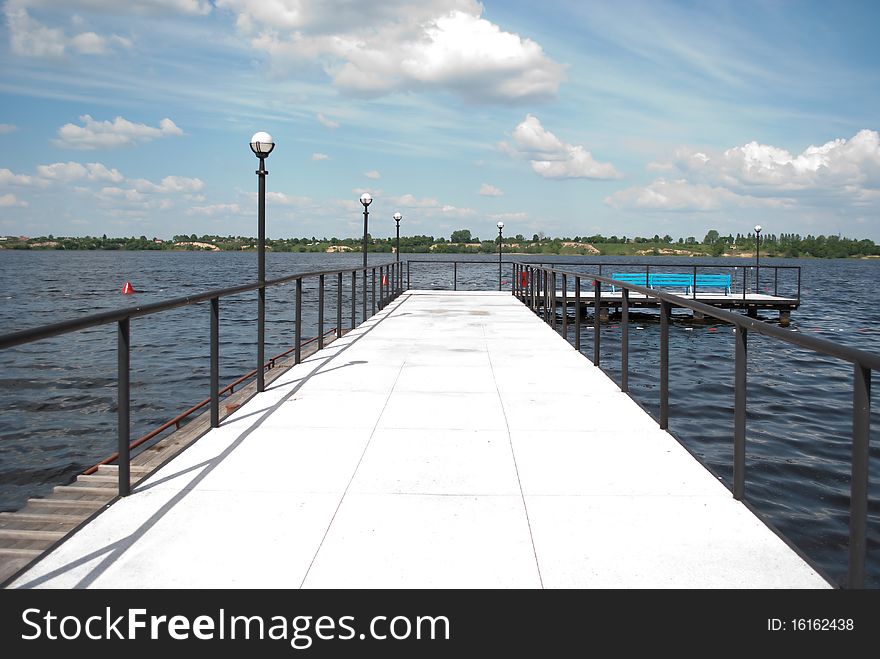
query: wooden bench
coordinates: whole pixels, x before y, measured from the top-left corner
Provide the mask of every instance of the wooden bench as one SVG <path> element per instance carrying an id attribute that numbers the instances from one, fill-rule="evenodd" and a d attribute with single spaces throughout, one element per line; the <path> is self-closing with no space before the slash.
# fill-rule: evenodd
<path id="1" fill-rule="evenodd" d="M 649 288 L 684 288 L 689 294 L 695 289 L 723 289 L 726 294 L 730 294 L 731 286 L 731 276 L 724 274 L 697 274 L 695 278 L 693 273 L 636 273 L 615 273 L 611 275 L 612 279 L 623 282 Z M 612 284 L 611 291 L 616 292 L 617 288 Z"/>

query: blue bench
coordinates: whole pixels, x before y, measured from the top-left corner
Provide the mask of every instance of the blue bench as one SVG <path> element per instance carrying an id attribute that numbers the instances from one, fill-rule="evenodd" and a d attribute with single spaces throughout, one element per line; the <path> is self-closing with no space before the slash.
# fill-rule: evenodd
<path id="1" fill-rule="evenodd" d="M 696 274 L 696 282 L 693 273 L 633 273 L 615 273 L 611 275 L 612 279 L 627 283 L 649 288 L 684 288 L 688 293 L 692 293 L 694 285 L 698 289 L 723 289 L 726 294 L 730 294 L 731 284 L 731 276 L 724 274 Z M 618 287 L 611 285 L 611 291 L 615 293 Z"/>

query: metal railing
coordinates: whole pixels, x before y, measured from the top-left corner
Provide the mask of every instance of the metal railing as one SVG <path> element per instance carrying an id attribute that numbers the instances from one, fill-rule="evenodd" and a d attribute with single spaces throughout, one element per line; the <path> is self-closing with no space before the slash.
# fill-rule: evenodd
<path id="1" fill-rule="evenodd" d="M 144 305 L 103 312 L 43 326 L 17 331 L 0 336 L 0 350 L 112 323 L 117 323 L 117 430 L 118 494 L 123 497 L 130 494 L 130 451 L 208 403 L 210 407 L 210 427 L 219 427 L 219 399 L 221 394 L 256 374 L 258 392 L 264 389 L 264 373 L 278 359 L 294 351 L 294 363 L 300 363 L 302 346 L 317 339 L 320 349 L 328 333 L 324 327 L 324 305 L 326 278 L 336 278 L 336 321 L 334 330 L 337 338 L 343 336 L 343 275 L 351 274 L 351 303 L 350 326 L 353 330 L 357 325 L 357 277 L 372 277 L 372 310 L 381 309 L 401 293 L 401 263 L 390 262 L 373 266 L 301 273 L 265 281 L 231 287 Z M 131 320 L 203 302 L 210 302 L 210 397 L 137 441 L 131 442 L 130 386 Z M 260 301 L 265 300 L 265 289 L 295 281 L 295 310 L 293 348 L 266 361 L 264 357 L 265 329 L 264 318 L 259 314 L 256 342 L 257 368 L 221 390 L 219 384 L 220 299 L 257 290 Z M 303 279 L 318 278 L 318 335 L 304 343 L 302 336 L 302 303 Z M 377 270 L 379 274 L 379 287 L 377 296 L 376 278 Z"/>
<path id="2" fill-rule="evenodd" d="M 540 267 L 584 267 L 595 268 L 595 274 L 608 276 L 608 272 L 621 272 L 644 273 L 647 281 L 652 273 L 663 273 L 673 269 L 684 274 L 691 274 L 696 284 L 699 280 L 696 276 L 701 273 L 717 273 L 724 272 L 731 273 L 732 292 L 741 295 L 742 299 L 746 299 L 747 294 L 761 292 L 761 284 L 772 282 L 772 295 L 776 297 L 780 296 L 780 274 L 783 274 L 783 285 L 790 283 L 793 298 L 800 306 L 801 296 L 801 266 L 762 264 L 756 266 L 744 264 L 735 265 L 662 262 L 648 263 L 591 261 L 587 260 L 576 263 L 563 263 L 551 261 L 526 259 L 521 262 Z M 696 299 L 698 284 L 691 290 L 691 298 Z M 785 282 L 789 273 L 794 276 L 794 281 Z M 762 277 L 761 272 L 765 270 L 771 272 Z M 579 271 L 580 275 L 587 279 L 585 272 Z"/>
<path id="3" fill-rule="evenodd" d="M 494 259 L 469 260 L 447 259 L 408 259 L 406 262 L 406 289 L 412 288 L 412 264 L 428 264 L 432 265 L 441 264 L 452 264 L 452 270 L 453 283 L 452 290 L 456 291 L 459 290 L 459 266 L 492 266 L 491 273 L 491 279 L 497 278 L 498 291 L 500 290 L 503 283 L 503 275 L 502 266 L 515 266 L 516 261 L 500 261 L 496 258 Z M 513 275 L 513 268 L 511 267 L 511 278 Z"/>
<path id="4" fill-rule="evenodd" d="M 602 305 L 621 307 L 621 391 L 629 392 L 628 375 L 629 292 L 633 291 L 658 300 L 660 308 L 659 371 L 659 427 L 667 430 L 669 417 L 669 322 L 673 307 L 685 308 L 735 326 L 733 478 L 733 497 L 738 500 L 745 499 L 746 479 L 746 399 L 748 332 L 754 332 L 803 348 L 853 363 L 853 390 L 849 541 L 847 585 L 852 588 L 864 587 L 867 533 L 871 371 L 880 369 L 880 355 L 799 333 L 674 294 L 612 279 L 606 276 L 524 264 L 515 264 L 514 294 L 568 340 L 567 306 L 568 280 L 573 280 L 575 312 L 574 347 L 580 351 L 581 315 L 579 311 L 582 279 L 593 282 L 593 364 L 601 366 L 600 322 Z M 623 290 L 620 300 L 601 302 L 602 284 L 611 284 Z M 561 279 L 562 300 L 557 300 L 557 276 Z M 562 321 L 557 323 L 556 306 L 563 306 Z"/>

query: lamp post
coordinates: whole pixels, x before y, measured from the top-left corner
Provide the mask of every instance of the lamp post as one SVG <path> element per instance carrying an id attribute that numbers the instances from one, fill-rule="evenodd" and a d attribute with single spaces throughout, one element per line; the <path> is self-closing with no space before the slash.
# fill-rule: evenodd
<path id="1" fill-rule="evenodd" d="M 760 235 L 762 228 L 759 224 L 754 227 L 756 234 L 756 269 L 755 288 L 755 292 L 758 293 L 759 291 L 759 276 L 760 270 L 759 265 L 760 243 Z"/>
<path id="2" fill-rule="evenodd" d="M 364 270 L 363 277 L 363 317 L 365 321 L 367 317 L 367 269 L 368 231 L 368 207 L 372 201 L 372 197 L 367 191 L 361 195 L 360 200 L 364 208 L 364 221 L 363 244 L 363 266 Z"/>
<path id="3" fill-rule="evenodd" d="M 399 264 L 400 260 L 400 222 L 402 218 L 402 214 L 399 212 L 394 212 L 393 218 L 396 223 L 396 252 L 397 272 L 397 277 L 398 281 L 394 283 L 399 289 L 400 277 L 401 273 Z"/>
<path id="4" fill-rule="evenodd" d="M 502 289 L 502 232 L 504 225 L 503 221 L 498 221 L 497 226 L 499 233 L 498 270 L 498 290 L 501 291 Z"/>
<path id="5" fill-rule="evenodd" d="M 257 377 L 257 392 L 263 392 L 265 388 L 264 374 L 265 314 L 265 179 L 268 172 L 265 168 L 265 160 L 273 150 L 275 145 L 271 136 L 265 132 L 257 132 L 251 137 L 250 148 L 259 160 L 259 168 L 256 172 L 258 179 L 258 281 L 260 285 L 258 298 Z"/>

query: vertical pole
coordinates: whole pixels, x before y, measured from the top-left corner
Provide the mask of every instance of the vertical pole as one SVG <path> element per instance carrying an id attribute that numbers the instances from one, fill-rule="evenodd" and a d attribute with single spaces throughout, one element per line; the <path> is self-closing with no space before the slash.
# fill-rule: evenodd
<path id="1" fill-rule="evenodd" d="M 503 246 L 502 233 L 502 228 L 499 228 L 499 240 L 498 263 L 498 287 L 499 293 L 502 289 L 502 250 Z"/>
<path id="2" fill-rule="evenodd" d="M 384 266 L 379 266 L 379 288 L 378 307 L 381 311 L 384 305 L 384 281 L 385 273 Z"/>
<path id="3" fill-rule="evenodd" d="M 778 266 L 774 266 L 774 296 L 778 296 L 778 278 L 779 268 Z"/>
<path id="4" fill-rule="evenodd" d="M 623 287 L 622 291 L 621 326 L 621 391 L 625 393 L 628 392 L 628 361 L 629 309 L 629 290 Z"/>
<path id="5" fill-rule="evenodd" d="M 865 575 L 866 543 L 868 496 L 870 405 L 871 371 L 859 364 L 854 365 L 853 430 L 851 481 L 849 553 L 848 588 L 863 588 Z"/>
<path id="6" fill-rule="evenodd" d="M 567 275 L 563 273 L 562 276 L 562 309 L 563 313 L 562 318 L 562 334 L 566 341 L 568 340 L 567 310 Z"/>
<path id="7" fill-rule="evenodd" d="M 692 299 L 696 300 L 697 278 L 697 267 L 693 265 L 693 269 L 692 292 Z"/>
<path id="8" fill-rule="evenodd" d="M 324 309 L 325 275 L 321 274 L 319 277 L 318 313 L 318 350 L 322 349 L 324 346 Z"/>
<path id="9" fill-rule="evenodd" d="M 363 297 L 363 320 L 366 321 L 367 317 L 367 274 L 368 256 L 368 208 L 365 204 L 364 209 L 364 220 L 363 243 Z"/>
<path id="10" fill-rule="evenodd" d="M 118 386 L 118 430 L 118 491 L 120 496 L 128 496 L 130 492 L 130 341 L 130 318 L 124 318 L 118 322 L 118 328 L 117 337 L 118 341 L 117 352 L 118 370 L 117 374 Z"/>
<path id="11" fill-rule="evenodd" d="M 661 299 L 660 306 L 660 312 L 661 316 L 660 321 L 661 330 L 660 351 L 660 416 L 659 423 L 661 429 L 668 429 L 668 396 L 669 392 L 668 381 L 668 362 L 669 322 L 670 306 L 667 301 Z"/>
<path id="12" fill-rule="evenodd" d="M 407 260 L 407 289 L 408 291 L 411 287 L 410 265 L 410 264 L 409 260 L 408 262 Z"/>
<path id="13" fill-rule="evenodd" d="M 747 330 L 744 326 L 735 327 L 735 407 L 734 430 L 734 450 L 733 473 L 734 478 L 733 495 L 735 499 L 742 500 L 745 494 L 746 419 L 747 399 Z"/>
<path id="14" fill-rule="evenodd" d="M 375 266 L 372 270 L 372 281 L 371 292 L 372 306 L 371 304 L 372 311 L 371 316 L 376 314 L 376 270 Z"/>
<path id="15" fill-rule="evenodd" d="M 746 277 L 746 273 L 747 267 L 744 265 L 742 269 L 743 274 L 742 293 L 742 299 L 745 300 L 746 298 L 746 288 L 747 284 Z"/>
<path id="16" fill-rule="evenodd" d="M 258 282 L 261 286 L 258 290 L 257 367 L 257 391 L 262 392 L 265 388 L 264 372 L 265 356 L 264 348 L 265 344 L 265 191 L 266 187 L 265 178 L 268 173 L 265 169 L 264 158 L 260 158 L 260 167 L 257 172 L 258 178 Z"/>
<path id="17" fill-rule="evenodd" d="M 299 364 L 301 361 L 302 324 L 302 278 L 296 279 L 295 296 L 295 364 Z"/>
<path id="18" fill-rule="evenodd" d="M 356 326 L 356 294 L 357 288 L 356 284 L 357 272 L 356 270 L 352 271 L 351 294 L 351 329 L 354 329 Z"/>
<path id="19" fill-rule="evenodd" d="M 453 290 L 457 292 L 457 261 L 453 261 L 454 271 L 454 286 Z"/>
<path id="20" fill-rule="evenodd" d="M 336 338 L 342 338 L 342 309 L 343 287 L 343 275 L 340 271 L 337 275 L 337 297 L 336 330 Z"/>
<path id="21" fill-rule="evenodd" d="M 219 298 L 215 297 L 210 300 L 211 315 L 210 362 L 210 417 L 211 427 L 215 428 L 219 427 Z"/>
<path id="22" fill-rule="evenodd" d="M 544 321 L 549 324 L 550 320 L 549 315 L 549 294 L 548 290 L 549 276 L 549 272 L 545 269 L 543 272 L 543 279 L 542 283 L 543 287 L 543 313 Z"/>
<path id="23" fill-rule="evenodd" d="M 551 295 L 551 325 L 555 332 L 557 328 L 557 324 L 556 311 L 557 306 L 556 301 L 556 278 L 557 280 L 555 269 L 552 273 L 552 278 L 550 291 Z"/>
<path id="24" fill-rule="evenodd" d="M 594 280 L 594 328 L 593 363 L 597 368 L 600 364 L 600 321 L 601 295 L 602 283 L 598 280 Z"/>
<path id="25" fill-rule="evenodd" d="M 581 297 L 580 292 L 581 282 L 580 277 L 576 276 L 575 281 L 575 347 L 577 351 L 580 351 L 581 337 L 580 339 L 581 329 Z"/>

